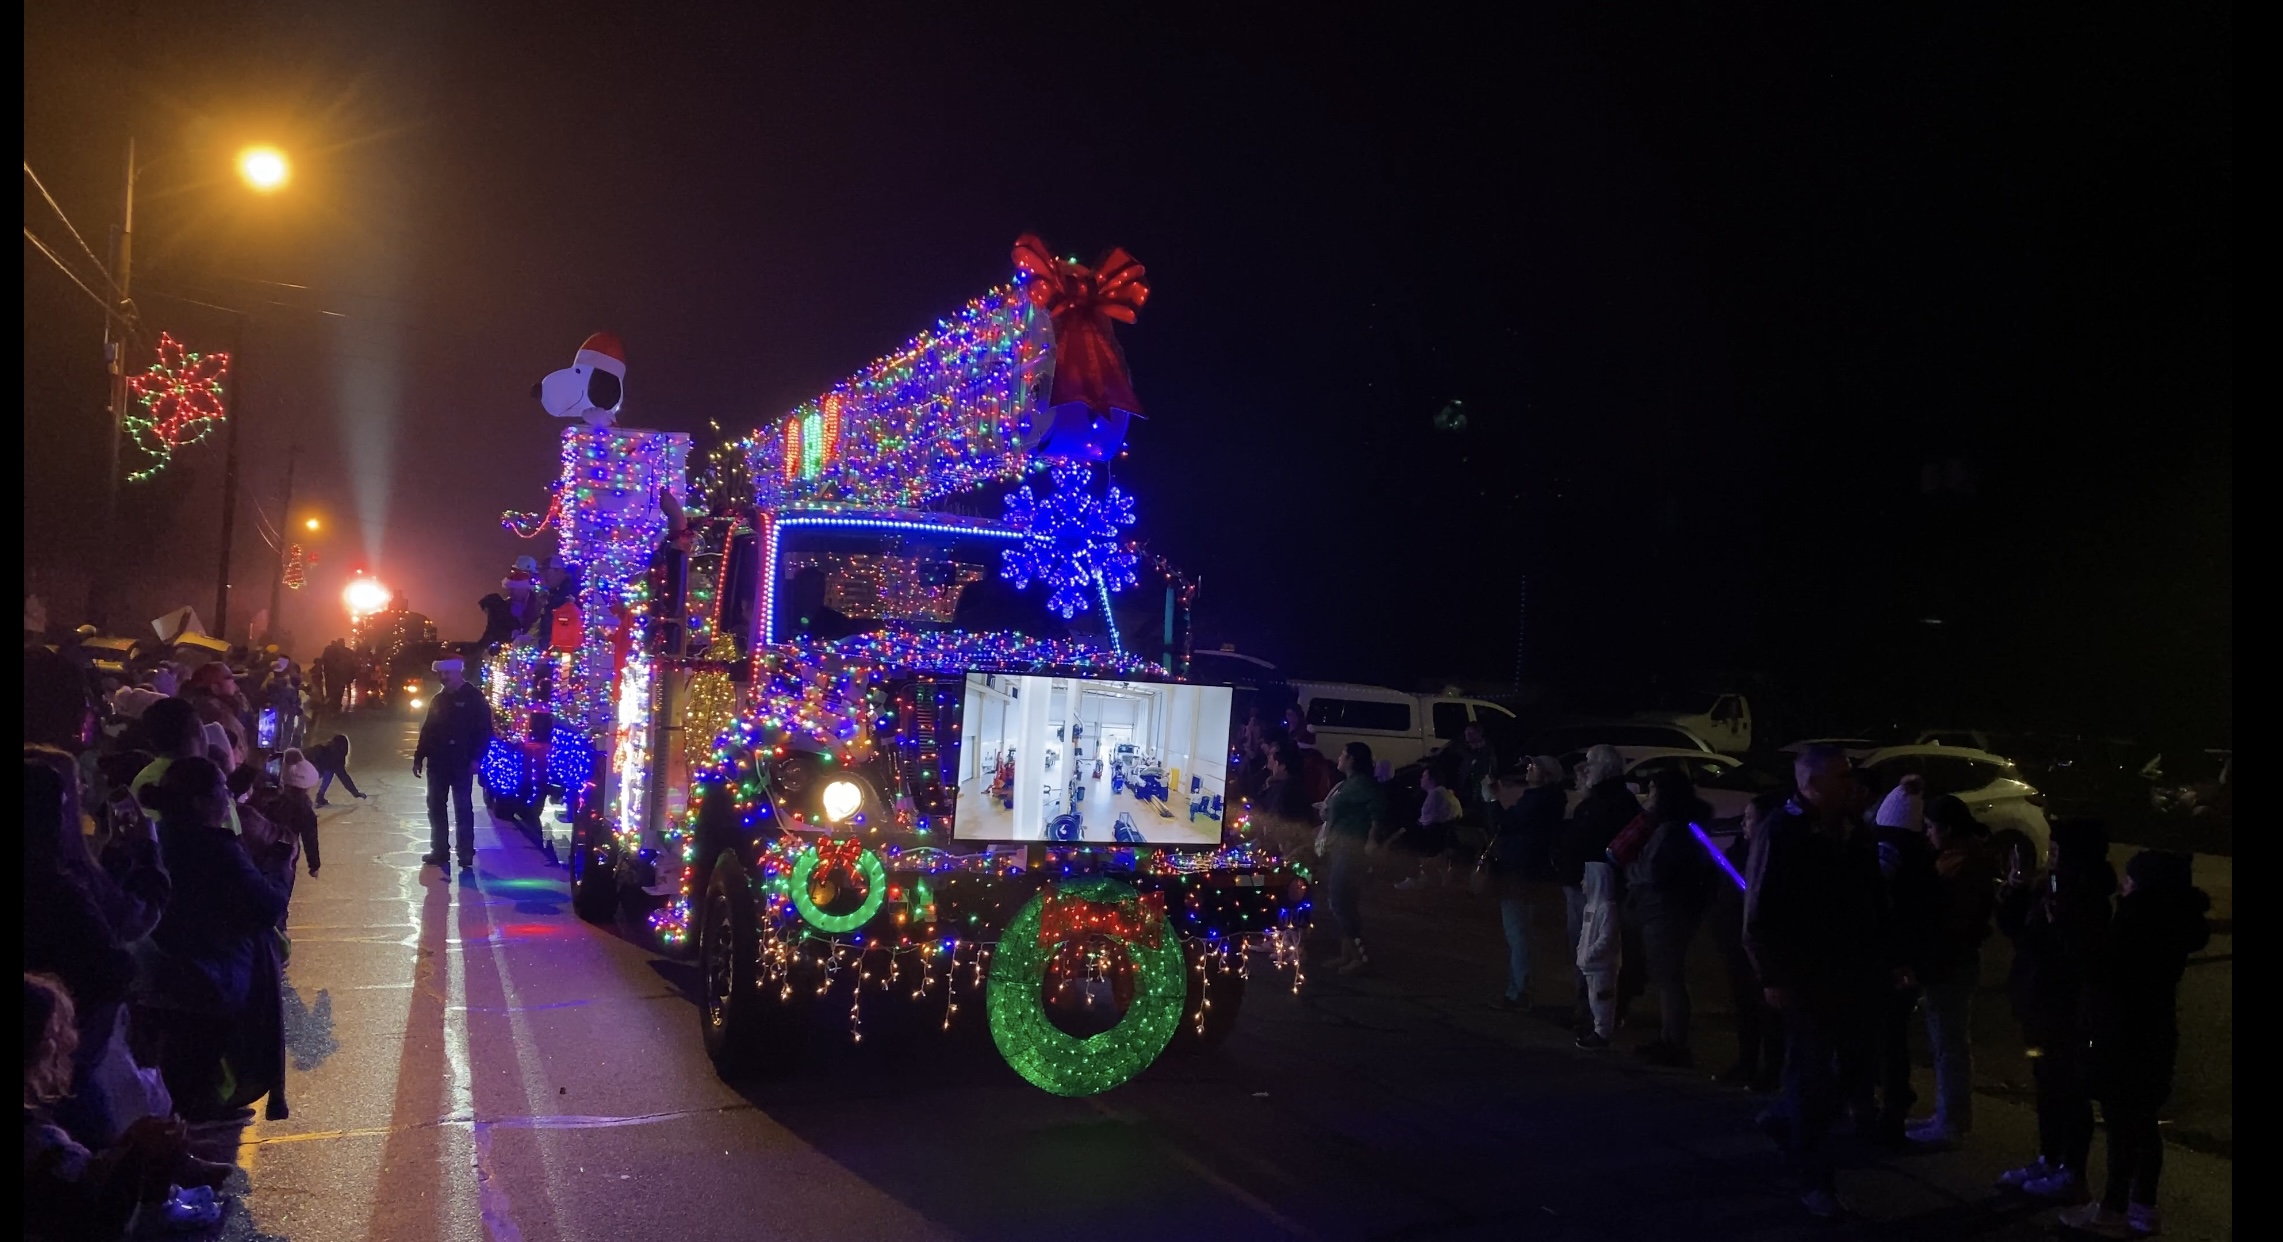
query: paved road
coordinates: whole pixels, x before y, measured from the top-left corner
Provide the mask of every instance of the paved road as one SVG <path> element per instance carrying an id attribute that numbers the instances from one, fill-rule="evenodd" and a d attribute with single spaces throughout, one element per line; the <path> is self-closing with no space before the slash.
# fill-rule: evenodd
<path id="1" fill-rule="evenodd" d="M 557 869 L 516 829 L 481 828 L 475 883 L 445 885 L 418 864 L 427 831 L 418 787 L 409 776 L 410 723 L 371 719 L 352 726 L 368 801 L 325 812 L 327 870 L 298 888 L 292 913 L 290 1121 L 249 1125 L 237 1149 L 246 1170 L 225 1236 L 331 1239 L 840 1238 L 1284 1238 L 2044 1237 L 2044 1217 L 1985 1190 L 2001 1163 L 2030 1149 L 2028 1110 L 1993 1093 L 1970 1149 L 1852 1164 L 1841 1183 L 1865 1219 L 1838 1231 L 1805 1223 L 1750 1122 L 1757 1100 L 1692 1075 L 1574 1050 L 1558 1021 L 1490 1012 L 1480 1003 L 1498 951 L 1495 919 L 1463 896 L 1374 894 L 1379 973 L 1370 979 L 1311 978 L 1303 996 L 1257 981 L 1236 1036 L 1215 1055 L 1166 1059 L 1135 1082 L 1094 1100 L 1059 1100 L 1024 1085 L 993 1053 L 979 1023 L 915 1044 L 868 1037 L 860 1047 L 821 1027 L 796 1072 L 734 1089 L 715 1078 L 699 1047 L 689 968 L 571 914 Z M 2167 1164 L 2168 1237 L 2229 1237 L 2231 1162 L 2182 1149 Z"/>

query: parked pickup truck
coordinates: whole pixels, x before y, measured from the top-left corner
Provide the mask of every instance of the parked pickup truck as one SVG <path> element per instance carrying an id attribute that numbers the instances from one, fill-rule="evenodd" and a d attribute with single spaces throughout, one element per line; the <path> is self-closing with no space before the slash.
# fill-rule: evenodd
<path id="1" fill-rule="evenodd" d="M 1362 742 L 1370 747 L 1374 758 L 1397 770 L 1425 761 L 1462 736 L 1469 723 L 1482 723 L 1494 733 L 1512 731 L 1516 718 L 1508 709 L 1483 700 L 1440 694 L 1418 694 L 1382 687 L 1344 683 L 1292 681 L 1291 685 L 1319 749 L 1329 757 L 1349 742 Z"/>

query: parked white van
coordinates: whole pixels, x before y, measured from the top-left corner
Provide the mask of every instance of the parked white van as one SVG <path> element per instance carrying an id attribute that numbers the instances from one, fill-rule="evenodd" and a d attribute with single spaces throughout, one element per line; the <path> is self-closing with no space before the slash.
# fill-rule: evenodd
<path id="1" fill-rule="evenodd" d="M 1411 693 L 1367 684 L 1290 682 L 1320 751 L 1332 757 L 1348 742 L 1363 742 L 1371 748 L 1374 758 L 1397 770 L 1422 761 L 1461 737 L 1468 724 L 1480 721 L 1500 730 L 1512 729 L 1514 714 L 1498 704 L 1464 697 Z"/>

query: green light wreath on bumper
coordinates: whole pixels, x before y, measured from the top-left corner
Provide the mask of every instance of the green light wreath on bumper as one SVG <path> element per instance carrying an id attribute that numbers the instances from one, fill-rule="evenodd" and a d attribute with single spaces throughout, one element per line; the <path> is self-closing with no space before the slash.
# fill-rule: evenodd
<path id="1" fill-rule="evenodd" d="M 1046 970 L 1061 942 L 1040 944 L 1040 927 L 1047 895 L 1045 889 L 1033 896 L 1007 927 L 992 956 L 987 1002 L 990 1029 L 1003 1056 L 1022 1077 L 1046 1091 L 1062 1096 L 1085 1096 L 1104 1092 L 1138 1075 L 1165 1050 L 1180 1021 L 1186 998 L 1185 962 L 1181 943 L 1168 927 L 1160 930 L 1157 947 L 1123 942 L 1136 975 L 1132 998 L 1119 1023 L 1111 1029 L 1082 1039 L 1058 1029 L 1048 1017 L 1043 994 Z M 1111 904 L 1139 900 L 1132 886 L 1106 877 L 1062 882 L 1055 888 L 1062 894 Z M 1145 916 L 1162 921 L 1162 912 Z"/>
<path id="2" fill-rule="evenodd" d="M 831 914 L 816 905 L 810 896 L 810 882 L 820 862 L 819 852 L 813 845 L 801 852 L 794 865 L 790 878 L 790 896 L 797 911 L 808 925 L 826 933 L 842 933 L 860 929 L 879 912 L 887 897 L 888 879 L 884 863 L 874 851 L 865 848 L 858 856 L 857 865 L 867 886 L 866 896 L 857 910 L 844 914 Z"/>

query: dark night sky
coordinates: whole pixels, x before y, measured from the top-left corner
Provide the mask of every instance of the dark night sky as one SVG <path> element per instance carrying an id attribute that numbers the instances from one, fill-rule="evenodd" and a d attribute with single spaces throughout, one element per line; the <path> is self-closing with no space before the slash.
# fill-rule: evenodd
<path id="1" fill-rule="evenodd" d="M 1578 698 L 1752 672 L 1803 729 L 1898 720 L 2226 736 L 2231 699 L 2231 36 L 2223 6 L 2057 13 L 2005 6 L 1605 5 L 1295 8 L 1275 21 L 1130 4 L 720 7 L 333 5 L 38 3 L 27 8 L 26 158 L 100 250 L 130 125 L 154 164 L 138 192 L 136 288 L 147 323 L 226 348 L 233 322 L 158 292 L 247 308 L 246 492 L 274 498 L 289 440 L 304 445 L 295 509 L 337 519 L 291 627 L 321 642 L 342 571 L 370 562 L 451 633 L 476 628 L 473 602 L 518 548 L 497 513 L 539 505 L 559 429 L 526 394 L 598 326 L 629 345 L 629 424 L 742 432 L 811 395 L 1004 277 L 1020 231 L 1086 255 L 1121 244 L 1150 267 L 1152 302 L 1122 337 L 1148 412 L 1120 478 L 1143 498 L 1142 533 L 1204 578 L 1201 630 L 1302 672 L 1385 680 L 1512 677 L 1521 574 L 1529 574 L 1528 675 Z M 103 448 L 98 311 L 26 245 L 26 509 L 31 580 L 58 596 L 55 564 L 91 554 Z M 205 446 L 131 505 L 150 589 L 211 609 L 219 448 Z M 258 202 L 211 169 L 256 137 L 297 153 L 294 186 Z M 268 569 L 242 519 L 234 615 L 266 602 Z M 26 221 L 59 250 L 76 249 L 27 184 Z M 1463 435 L 1432 425 L 1452 399 L 1469 412 Z"/>

